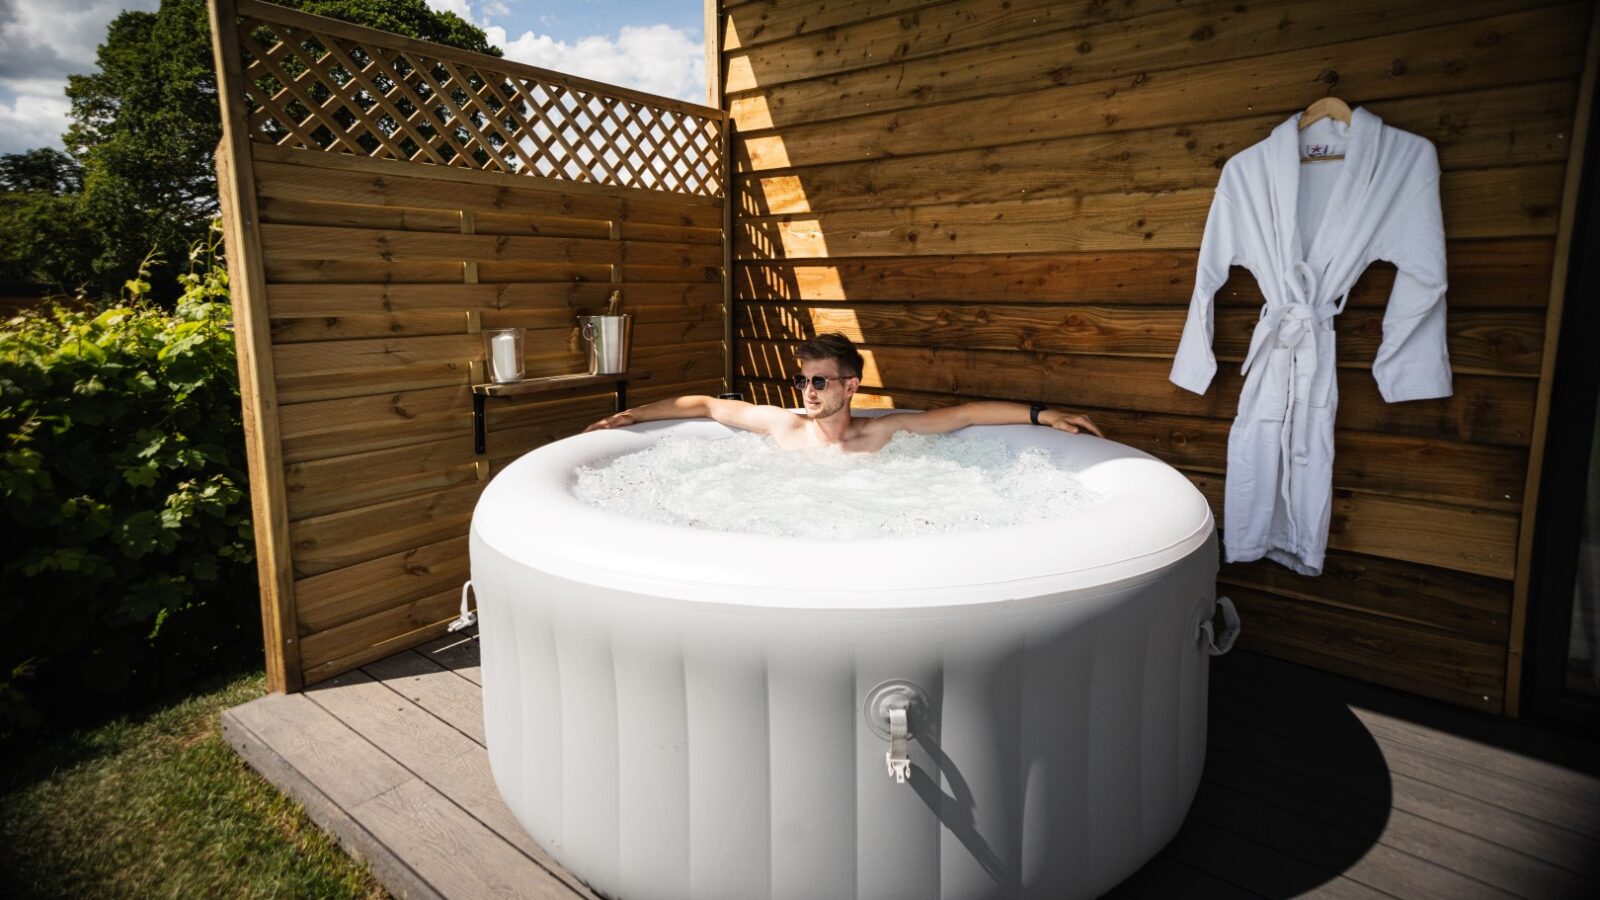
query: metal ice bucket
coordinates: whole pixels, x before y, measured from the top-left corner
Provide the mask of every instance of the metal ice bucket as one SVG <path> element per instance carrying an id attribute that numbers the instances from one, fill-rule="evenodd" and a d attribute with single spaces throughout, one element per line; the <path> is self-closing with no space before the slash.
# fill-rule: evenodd
<path id="1" fill-rule="evenodd" d="M 591 315 L 578 317 L 581 336 L 589 343 L 589 374 L 619 374 L 627 371 L 631 338 L 632 314 L 615 315 Z"/>

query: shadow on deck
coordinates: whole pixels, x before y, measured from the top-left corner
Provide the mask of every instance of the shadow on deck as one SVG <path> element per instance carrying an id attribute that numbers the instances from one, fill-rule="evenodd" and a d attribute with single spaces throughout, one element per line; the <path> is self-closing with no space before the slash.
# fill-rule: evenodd
<path id="1" fill-rule="evenodd" d="M 1129 898 L 1493 898 L 1600 898 L 1600 746 L 1513 722 L 1479 716 L 1291 664 L 1238 652 L 1214 661 L 1205 778 L 1184 827 L 1163 852 L 1108 896 Z M 485 753 L 476 641 L 453 637 L 393 656 L 294 695 L 269 695 L 223 713 L 223 734 L 251 765 L 304 805 L 314 819 L 364 860 L 393 894 L 410 897 L 595 897 L 528 837 L 498 797 Z"/>

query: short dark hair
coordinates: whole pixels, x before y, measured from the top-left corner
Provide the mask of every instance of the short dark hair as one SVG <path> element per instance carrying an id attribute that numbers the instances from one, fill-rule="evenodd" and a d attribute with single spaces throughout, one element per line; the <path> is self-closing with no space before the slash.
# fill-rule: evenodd
<path id="1" fill-rule="evenodd" d="M 802 361 L 818 361 L 832 359 L 837 361 L 841 377 L 860 377 L 863 371 L 864 359 L 851 340 L 837 332 L 821 333 L 798 346 L 795 352 L 796 357 Z"/>

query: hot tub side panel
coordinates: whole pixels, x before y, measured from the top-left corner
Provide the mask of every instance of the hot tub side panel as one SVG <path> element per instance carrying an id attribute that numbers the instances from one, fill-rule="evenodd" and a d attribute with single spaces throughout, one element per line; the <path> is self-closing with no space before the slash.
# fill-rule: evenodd
<path id="1" fill-rule="evenodd" d="M 1204 755 L 1208 659 L 1196 639 L 1196 623 L 1212 602 L 1216 559 L 1214 542 L 1159 573 L 1099 590 L 979 605 L 893 610 L 805 610 L 705 604 L 616 591 L 558 578 L 501 555 L 473 533 L 472 569 L 481 615 L 486 729 L 492 768 L 506 802 L 535 839 L 598 891 L 619 897 L 1094 897 L 1134 871 L 1176 833 L 1197 788 Z M 911 744 L 912 780 L 897 786 L 885 773 L 886 742 L 868 728 L 860 707 L 868 691 L 888 678 L 913 681 L 930 697 L 931 720 Z"/>

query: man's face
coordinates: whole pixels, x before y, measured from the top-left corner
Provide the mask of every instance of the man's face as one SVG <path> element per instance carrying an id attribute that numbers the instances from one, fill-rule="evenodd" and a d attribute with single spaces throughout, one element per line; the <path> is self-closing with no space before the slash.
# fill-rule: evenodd
<path id="1" fill-rule="evenodd" d="M 838 360 L 804 360 L 801 365 L 801 374 L 807 378 L 807 382 L 801 392 L 806 414 L 813 419 L 823 419 L 834 415 L 846 408 L 856 385 L 856 378 L 839 378 Z M 818 391 L 809 380 L 814 376 L 823 376 L 829 379 L 824 389 Z"/>

